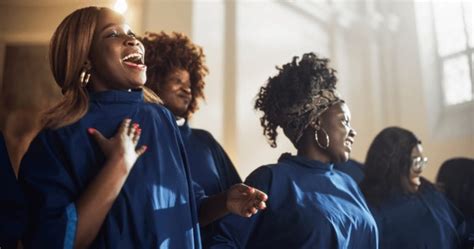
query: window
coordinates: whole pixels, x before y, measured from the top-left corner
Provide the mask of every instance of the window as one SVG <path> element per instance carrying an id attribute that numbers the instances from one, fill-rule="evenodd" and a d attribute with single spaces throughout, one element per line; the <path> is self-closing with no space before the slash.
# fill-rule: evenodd
<path id="1" fill-rule="evenodd" d="M 444 102 L 445 105 L 449 106 L 473 101 L 474 97 L 473 62 L 474 56 L 473 27 L 473 10 L 474 4 L 465 0 L 458 1 L 432 0 L 432 20 L 435 31 L 437 51 L 439 62 Z"/>

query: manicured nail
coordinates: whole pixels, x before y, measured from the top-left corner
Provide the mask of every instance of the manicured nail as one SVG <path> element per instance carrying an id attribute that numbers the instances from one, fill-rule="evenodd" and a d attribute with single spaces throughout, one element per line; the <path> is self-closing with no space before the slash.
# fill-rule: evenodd
<path id="1" fill-rule="evenodd" d="M 93 134 L 95 130 L 94 128 L 89 128 L 87 129 L 89 134 Z"/>
<path id="2" fill-rule="evenodd" d="M 133 123 L 133 128 L 136 128 L 134 129 L 138 128 L 139 124 L 137 123 Z"/>
<path id="3" fill-rule="evenodd" d="M 143 145 L 144 149 L 144 151 L 146 151 L 148 147 L 145 145 Z"/>

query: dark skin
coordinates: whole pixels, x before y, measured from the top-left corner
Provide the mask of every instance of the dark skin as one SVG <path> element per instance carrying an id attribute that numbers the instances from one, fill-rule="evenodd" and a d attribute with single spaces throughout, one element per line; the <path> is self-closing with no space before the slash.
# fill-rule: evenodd
<path id="1" fill-rule="evenodd" d="M 338 163 L 347 161 L 349 158 L 352 144 L 356 135 L 355 130 L 350 125 L 351 114 L 346 104 L 342 103 L 339 103 L 332 106 L 325 112 L 321 115 L 315 123 L 310 125 L 304 132 L 302 137 L 297 145 L 298 155 L 305 157 L 311 160 L 317 160 L 326 163 Z M 329 137 L 329 148 L 322 148 L 315 142 L 315 134 L 317 125 L 318 126 L 326 131 Z M 320 142 L 324 147 L 328 144 L 323 132 L 319 131 L 318 136 Z"/>
<path id="2" fill-rule="evenodd" d="M 166 76 L 164 84 L 160 85 L 158 89 L 157 93 L 163 101 L 166 107 L 177 117 L 184 118 L 187 111 L 192 98 L 191 85 L 189 74 L 186 70 L 182 69 L 175 69 L 170 73 Z"/>
<path id="3" fill-rule="evenodd" d="M 143 87 L 146 80 L 146 67 L 143 62 L 144 48 L 142 44 L 136 39 L 134 34 L 125 23 L 123 17 L 107 9 L 103 9 L 101 15 L 94 36 L 90 53 L 90 57 L 86 64 L 91 70 L 91 85 L 94 91 L 101 91 L 115 89 L 119 90 L 128 89 L 134 89 Z M 137 63 L 131 63 L 124 59 L 126 55 L 137 54 Z"/>

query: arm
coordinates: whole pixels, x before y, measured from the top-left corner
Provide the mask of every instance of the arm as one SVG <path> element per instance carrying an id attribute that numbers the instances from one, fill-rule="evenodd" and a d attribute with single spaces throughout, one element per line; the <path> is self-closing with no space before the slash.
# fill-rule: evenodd
<path id="1" fill-rule="evenodd" d="M 89 132 L 96 140 L 103 151 L 107 159 L 106 163 L 102 169 L 89 185 L 85 191 L 76 202 L 76 206 L 78 215 L 78 219 L 75 242 L 75 248 L 88 248 L 96 237 L 105 218 L 112 205 L 119 194 L 135 162 L 146 150 L 146 146 L 142 146 L 136 150 L 141 131 L 137 124 L 130 125 L 131 119 L 125 119 L 122 123 L 116 135 L 110 139 L 104 138 L 99 131 L 91 128 Z"/>
<path id="2" fill-rule="evenodd" d="M 205 226 L 220 218 L 221 218 L 229 213 L 237 214 L 243 217 L 250 217 L 258 212 L 258 210 L 262 210 L 266 208 L 265 202 L 268 198 L 264 192 L 244 184 L 235 184 L 226 191 L 207 198 L 203 200 L 199 208 L 199 222 L 201 226 Z"/>

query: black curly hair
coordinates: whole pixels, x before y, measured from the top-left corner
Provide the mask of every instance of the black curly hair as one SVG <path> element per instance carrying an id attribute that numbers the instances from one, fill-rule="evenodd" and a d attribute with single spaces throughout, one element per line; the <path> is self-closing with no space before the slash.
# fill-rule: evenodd
<path id="1" fill-rule="evenodd" d="M 329 67 L 329 59 L 318 57 L 315 53 L 304 53 L 301 59 L 297 56 L 293 57 L 292 61 L 280 67 L 275 67 L 279 71 L 276 76 L 270 77 L 265 85 L 261 87 L 256 100 L 254 108 L 263 112 L 263 116 L 259 119 L 263 129 L 263 133 L 266 137 L 271 147 L 276 148 L 277 128 L 279 126 L 284 130 L 288 127 L 283 127 L 288 123 L 289 116 L 282 115 L 282 110 L 293 107 L 305 105 L 314 93 L 313 89 L 334 89 L 337 81 L 336 70 Z M 299 122 L 307 122 L 305 119 Z"/>
<path id="2" fill-rule="evenodd" d="M 404 185 L 401 179 L 409 174 L 412 161 L 411 154 L 414 147 L 421 143 L 414 133 L 408 130 L 398 127 L 389 127 L 384 129 L 375 137 L 370 146 L 366 157 L 365 168 L 365 176 L 360 185 L 361 189 L 369 203 L 373 205 L 379 205 L 382 201 L 391 196 L 402 193 L 409 193 L 408 186 Z"/>
<path id="3" fill-rule="evenodd" d="M 198 108 L 198 99 L 205 99 L 204 91 L 205 83 L 204 78 L 209 72 L 205 62 L 205 56 L 201 47 L 192 42 L 190 38 L 184 34 L 175 32 L 168 34 L 164 32 L 158 33 L 146 32 L 144 38 L 139 38 L 142 42 L 145 48 L 145 62 L 148 67 L 147 72 L 147 79 L 146 86 L 150 88 L 159 95 L 159 87 L 165 83 L 166 77 L 176 69 L 184 69 L 189 73 L 191 84 L 191 90 L 192 98 L 187 111 L 184 117 L 189 118 Z"/>

